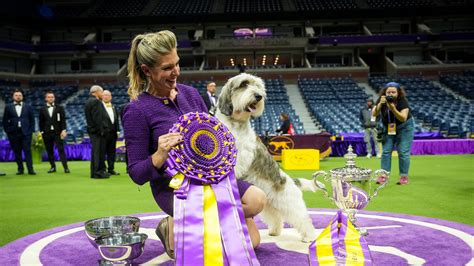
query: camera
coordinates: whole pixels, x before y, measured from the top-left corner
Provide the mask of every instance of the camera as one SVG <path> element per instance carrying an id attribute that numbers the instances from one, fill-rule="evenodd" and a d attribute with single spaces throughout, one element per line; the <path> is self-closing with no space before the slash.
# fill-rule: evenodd
<path id="1" fill-rule="evenodd" d="M 390 103 L 394 102 L 395 98 L 392 96 L 386 96 L 386 100 L 389 104 Z"/>

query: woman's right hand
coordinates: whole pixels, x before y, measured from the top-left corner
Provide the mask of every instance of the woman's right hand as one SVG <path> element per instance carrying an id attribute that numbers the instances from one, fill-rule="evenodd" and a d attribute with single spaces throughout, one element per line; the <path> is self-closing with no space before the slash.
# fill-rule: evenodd
<path id="1" fill-rule="evenodd" d="M 161 168 L 164 163 L 168 157 L 168 154 L 171 149 L 171 148 L 180 143 L 183 141 L 183 136 L 179 133 L 170 133 L 162 135 L 158 139 L 158 144 L 157 151 L 153 154 L 152 158 L 153 164 L 156 168 Z"/>
<path id="2" fill-rule="evenodd" d="M 387 102 L 386 97 L 387 96 L 381 96 L 380 101 L 381 104 L 385 104 Z"/>

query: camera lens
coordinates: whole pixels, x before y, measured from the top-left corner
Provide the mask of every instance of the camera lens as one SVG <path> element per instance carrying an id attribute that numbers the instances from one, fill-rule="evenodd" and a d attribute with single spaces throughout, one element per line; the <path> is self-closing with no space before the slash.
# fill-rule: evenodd
<path id="1" fill-rule="evenodd" d="M 386 99 L 388 103 L 392 103 L 394 101 L 394 97 L 392 96 L 386 96 Z"/>

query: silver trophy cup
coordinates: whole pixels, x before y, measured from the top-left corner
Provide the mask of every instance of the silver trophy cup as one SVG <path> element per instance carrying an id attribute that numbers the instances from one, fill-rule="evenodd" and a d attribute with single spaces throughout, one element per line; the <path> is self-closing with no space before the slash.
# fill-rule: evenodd
<path id="1" fill-rule="evenodd" d="M 102 258 L 99 262 L 100 265 L 129 264 L 132 260 L 140 255 L 146 238 L 146 235 L 138 233 L 140 226 L 140 218 L 129 216 L 112 216 L 108 217 L 99 218 L 87 221 L 84 225 L 86 235 L 92 245 L 97 248 Z"/>
<path id="2" fill-rule="evenodd" d="M 356 212 L 365 208 L 371 199 L 377 196 L 379 190 L 387 185 L 389 176 L 389 172 L 381 169 L 374 171 L 368 169 L 356 167 L 354 158 L 358 157 L 353 152 L 352 146 L 349 145 L 347 154 L 343 155 L 347 159 L 345 167 L 333 169 L 328 172 L 324 171 L 318 171 L 313 174 L 314 181 L 317 187 L 323 191 L 328 198 L 334 202 L 336 206 L 347 214 L 348 218 L 354 225 L 362 235 L 368 235 L 368 230 L 356 226 Z M 385 177 L 385 182 L 376 185 L 376 180 L 381 176 Z"/>
<path id="3" fill-rule="evenodd" d="M 95 240 L 100 254 L 103 259 L 100 263 L 100 265 L 131 265 L 134 259 L 138 257 L 143 253 L 145 245 L 145 240 L 149 237 L 145 234 L 132 232 L 134 233 L 116 234 L 112 234 L 99 237 Z"/>

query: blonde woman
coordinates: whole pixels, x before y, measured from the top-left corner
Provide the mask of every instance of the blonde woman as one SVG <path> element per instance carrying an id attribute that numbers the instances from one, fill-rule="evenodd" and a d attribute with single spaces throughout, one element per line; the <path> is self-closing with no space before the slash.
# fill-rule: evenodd
<path id="1" fill-rule="evenodd" d="M 123 119 L 124 133 L 129 164 L 129 174 L 135 183 L 142 185 L 149 182 L 155 200 L 160 208 L 170 216 L 160 221 L 156 231 L 168 255 L 174 258 L 173 218 L 173 191 L 168 185 L 171 178 L 164 171 L 163 166 L 168 156 L 170 149 L 182 141 L 182 136 L 177 133 L 168 133 L 169 130 L 182 114 L 190 112 L 209 112 L 200 95 L 196 89 L 182 84 L 178 84 L 177 80 L 180 74 L 179 59 L 177 52 L 177 41 L 174 33 L 166 30 L 158 32 L 139 35 L 133 39 L 128 61 L 128 76 L 130 80 L 130 86 L 128 91 L 131 101 L 124 110 Z M 252 244 L 255 248 L 260 243 L 260 236 L 252 217 L 258 214 L 264 207 L 266 200 L 266 196 L 263 191 L 246 182 L 238 181 L 239 190 Z"/>

